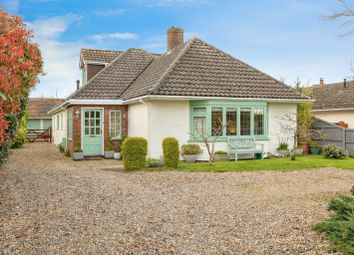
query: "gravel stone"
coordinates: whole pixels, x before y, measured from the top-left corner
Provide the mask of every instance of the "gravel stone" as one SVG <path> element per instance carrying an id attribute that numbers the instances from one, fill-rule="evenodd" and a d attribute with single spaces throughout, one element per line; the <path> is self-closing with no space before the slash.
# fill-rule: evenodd
<path id="1" fill-rule="evenodd" d="M 13 151 L 8 162 L 0 168 L 0 250 L 4 254 L 327 254 L 328 242 L 312 230 L 313 225 L 328 215 L 326 207 L 331 198 L 348 192 L 354 183 L 354 171 L 331 169 L 325 169 L 294 171 L 265 171 L 251 172 L 199 173 L 173 171 L 165 172 L 123 172 L 121 162 L 113 160 L 89 160 L 81 162 L 75 162 L 58 154 L 56 146 L 46 143 L 32 143 Z"/>

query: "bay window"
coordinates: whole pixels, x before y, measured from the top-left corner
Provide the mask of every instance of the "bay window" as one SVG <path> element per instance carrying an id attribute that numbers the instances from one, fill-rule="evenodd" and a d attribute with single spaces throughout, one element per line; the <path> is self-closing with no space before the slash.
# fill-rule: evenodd
<path id="1" fill-rule="evenodd" d="M 267 110 L 267 103 L 257 101 L 251 102 L 243 102 L 203 100 L 204 101 L 191 101 L 190 106 L 191 104 L 191 127 L 190 125 L 191 133 L 191 139 L 195 139 L 202 134 L 205 136 L 220 136 L 221 139 L 227 139 L 228 136 L 253 136 L 257 139 L 267 139 L 268 133 L 267 127 L 268 123 Z"/>

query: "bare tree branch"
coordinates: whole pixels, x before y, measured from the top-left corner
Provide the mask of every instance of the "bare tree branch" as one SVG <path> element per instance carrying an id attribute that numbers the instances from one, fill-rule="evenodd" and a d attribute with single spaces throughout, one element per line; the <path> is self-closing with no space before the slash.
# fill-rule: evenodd
<path id="1" fill-rule="evenodd" d="M 339 12 L 335 12 L 331 15 L 327 16 L 324 16 L 323 19 L 329 21 L 335 21 L 344 20 L 341 25 L 342 27 L 346 27 L 351 26 L 354 24 L 354 13 L 353 9 L 349 6 L 346 0 L 338 0 L 336 1 L 340 2 L 343 8 L 343 10 Z M 350 29 L 352 30 L 338 36 L 342 36 L 341 37 L 350 35 L 354 33 L 354 29 Z"/>

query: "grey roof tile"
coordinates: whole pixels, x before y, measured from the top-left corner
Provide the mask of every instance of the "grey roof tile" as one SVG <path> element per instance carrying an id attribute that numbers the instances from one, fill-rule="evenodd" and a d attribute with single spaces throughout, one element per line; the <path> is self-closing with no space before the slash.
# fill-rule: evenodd
<path id="1" fill-rule="evenodd" d="M 68 99 L 106 99 L 108 100 L 117 99 L 148 65 L 153 60 L 153 56 L 147 52 L 141 49 L 128 49 L 117 57 L 111 63 L 97 74 L 85 85 L 68 97 Z"/>
<path id="2" fill-rule="evenodd" d="M 333 109 L 337 109 L 354 108 L 354 81 L 348 81 L 345 88 L 343 82 L 323 85 L 315 85 L 312 87 L 313 91 L 313 96 L 316 101 L 314 102 L 313 109 L 318 110 Z"/>
<path id="3" fill-rule="evenodd" d="M 150 94 L 159 95 L 191 96 L 212 97 L 256 98 L 283 99 L 310 99 L 306 96 L 300 95 L 292 88 L 248 65 L 237 59 L 206 43 L 199 39 L 193 39 L 171 51 L 154 60 L 123 94 L 122 97 L 124 100 Z"/>

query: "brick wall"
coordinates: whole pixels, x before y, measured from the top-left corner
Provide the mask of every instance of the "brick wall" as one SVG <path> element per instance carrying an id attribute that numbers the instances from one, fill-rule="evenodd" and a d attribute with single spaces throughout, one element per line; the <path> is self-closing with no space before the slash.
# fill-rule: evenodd
<path id="1" fill-rule="evenodd" d="M 99 105 L 87 105 L 83 106 L 79 105 L 76 105 L 68 107 L 68 111 L 73 111 L 73 140 L 68 142 L 68 150 L 72 153 L 75 148 L 75 144 L 81 147 L 81 112 L 82 107 L 87 108 L 104 108 L 104 117 L 103 115 L 104 121 L 104 144 L 105 148 L 108 144 L 109 128 L 109 110 L 120 110 L 122 113 L 122 136 L 124 137 L 128 136 L 128 119 L 127 106 L 111 105 L 103 105 L 105 106 Z M 118 140 L 113 140 L 113 146 L 116 150 L 120 144 Z M 75 116 L 77 111 L 80 113 L 79 117 Z"/>

